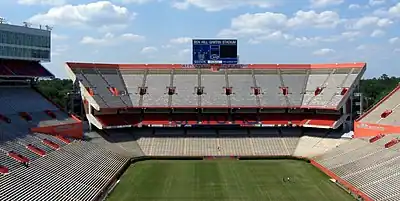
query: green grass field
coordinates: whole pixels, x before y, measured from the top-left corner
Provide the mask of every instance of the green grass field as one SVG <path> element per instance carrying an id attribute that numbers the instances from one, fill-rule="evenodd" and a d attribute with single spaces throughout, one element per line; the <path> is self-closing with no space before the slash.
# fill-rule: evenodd
<path id="1" fill-rule="evenodd" d="M 193 201 L 253 201 L 354 201 L 355 199 L 335 184 L 330 181 L 328 177 L 310 164 L 303 161 L 293 160 L 210 160 L 206 161 L 162 160 L 150 160 L 135 163 L 123 175 L 120 182 L 111 194 L 107 200 L 110 201 Z M 283 182 L 283 177 L 290 177 L 292 182 Z"/>

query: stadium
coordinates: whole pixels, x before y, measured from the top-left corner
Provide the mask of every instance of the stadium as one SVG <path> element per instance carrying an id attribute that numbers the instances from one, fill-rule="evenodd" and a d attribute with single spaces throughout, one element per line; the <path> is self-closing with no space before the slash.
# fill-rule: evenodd
<path id="1" fill-rule="evenodd" d="M 0 24 L 0 35 L 8 35 L 0 43 L 2 49 L 0 57 L 0 199 L 5 201 L 30 200 L 69 200 L 80 201 L 103 200 L 273 200 L 335 200 L 395 201 L 400 200 L 400 147 L 398 138 L 400 134 L 400 85 L 369 110 L 359 115 L 361 101 L 359 94 L 360 81 L 367 69 L 367 63 L 301 64 L 239 64 L 237 53 L 238 40 L 193 40 L 193 64 L 115 64 L 66 62 L 65 68 L 74 85 L 74 90 L 83 109 L 83 115 L 78 116 L 67 112 L 44 95 L 37 87 L 38 80 L 55 78 L 41 63 L 50 61 L 50 46 L 51 30 L 4 24 Z M 27 38 L 19 41 L 10 38 Z"/>

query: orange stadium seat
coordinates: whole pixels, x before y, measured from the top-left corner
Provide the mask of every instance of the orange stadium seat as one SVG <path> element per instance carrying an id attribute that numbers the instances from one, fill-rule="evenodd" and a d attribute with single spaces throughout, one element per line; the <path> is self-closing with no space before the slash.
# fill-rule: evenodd
<path id="1" fill-rule="evenodd" d="M 389 116 L 393 111 L 391 110 L 386 110 L 381 114 L 381 118 L 385 118 Z"/>
<path id="2" fill-rule="evenodd" d="M 3 175 L 8 173 L 9 171 L 9 169 L 7 167 L 0 165 L 0 173 L 3 174 Z"/>
<path id="3" fill-rule="evenodd" d="M 384 145 L 386 147 L 384 148 L 389 148 L 397 144 L 398 142 L 399 144 L 399 140 L 396 138 L 394 139 L 393 139 Z"/>
<path id="4" fill-rule="evenodd" d="M 60 147 L 61 146 L 57 144 L 45 138 L 45 139 L 42 140 L 43 143 L 52 148 L 56 150 L 58 150 Z"/>
<path id="5" fill-rule="evenodd" d="M 31 144 L 29 144 L 25 147 L 34 153 L 40 155 L 38 156 L 42 156 L 42 157 L 46 155 L 46 152 L 43 150 Z"/>
<path id="6" fill-rule="evenodd" d="M 29 159 L 26 157 L 20 154 L 13 151 L 9 151 L 11 152 L 8 152 L 8 156 L 9 156 L 15 160 L 21 163 L 29 163 Z"/>
<path id="7" fill-rule="evenodd" d="M 378 134 L 380 135 L 375 136 L 368 141 L 371 143 L 376 142 L 378 140 L 384 137 L 386 135 L 382 134 Z"/>

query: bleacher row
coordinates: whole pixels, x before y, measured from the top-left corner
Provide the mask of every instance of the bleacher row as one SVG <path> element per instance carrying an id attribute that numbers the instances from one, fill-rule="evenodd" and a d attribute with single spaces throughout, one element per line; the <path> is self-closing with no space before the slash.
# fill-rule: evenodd
<path id="1" fill-rule="evenodd" d="M 362 68 L 318 69 L 297 69 L 293 70 L 285 69 L 246 69 L 222 70 L 217 72 L 201 69 L 117 69 L 105 66 L 100 68 L 86 67 L 82 64 L 68 64 L 72 73 L 71 77 L 78 80 L 101 108 L 142 107 L 268 107 L 310 107 L 337 108 L 344 96 L 362 72 Z"/>
<path id="2" fill-rule="evenodd" d="M 60 149 L 52 152 L 45 156 L 31 161 L 27 167 L 18 167 L 8 174 L 0 176 L 0 194 L 1 200 L 7 201 L 44 200 L 95 200 L 115 178 L 115 177 L 127 163 L 129 158 L 120 156 L 97 145 L 82 141 L 73 141 L 71 144 L 65 145 Z M 2 157 L 1 164 L 4 162 Z"/>
<path id="3" fill-rule="evenodd" d="M 62 125 L 70 123 L 76 123 L 76 121 L 51 103 L 29 86 L 15 86 L 11 87 L 0 87 L 0 201 L 52 200 L 96 200 L 121 171 L 124 166 L 129 162 L 130 157 L 121 156 L 109 150 L 103 146 L 59 136 L 53 136 L 40 133 L 32 133 L 29 128 L 51 125 Z"/>
<path id="4" fill-rule="evenodd" d="M 57 125 L 69 123 L 75 123 L 76 121 L 61 111 L 55 106 L 50 102 L 45 99 L 39 94 L 34 90 L 28 86 L 23 86 L 17 87 L 0 87 L 0 123 L 5 123 L 6 120 L 9 120 L 13 128 L 25 128 L 29 126 L 34 127 L 50 125 Z M 30 121 L 25 120 L 22 118 L 28 118 Z"/>
<path id="5" fill-rule="evenodd" d="M 385 148 L 385 144 L 386 144 L 395 137 L 392 135 L 388 135 L 372 143 L 365 139 L 354 139 L 346 143 L 344 143 L 322 155 L 314 157 L 315 161 L 358 189 L 374 200 L 379 201 L 396 201 L 400 199 L 400 192 L 397 190 L 400 189 L 400 146 L 395 144 L 391 147 Z"/>
<path id="6" fill-rule="evenodd" d="M 384 98 L 377 104 L 368 112 L 363 115 L 358 121 L 362 123 L 368 123 L 385 125 L 400 126 L 400 83 L 389 95 Z"/>
<path id="7" fill-rule="evenodd" d="M 273 155 L 278 156 L 293 155 L 301 134 L 298 130 L 283 129 L 283 132 L 277 129 L 201 129 L 197 129 L 155 129 L 152 131 L 146 130 L 134 132 L 138 139 L 137 141 L 144 154 L 152 156 L 225 156 L 229 155 L 244 156 L 269 156 Z"/>

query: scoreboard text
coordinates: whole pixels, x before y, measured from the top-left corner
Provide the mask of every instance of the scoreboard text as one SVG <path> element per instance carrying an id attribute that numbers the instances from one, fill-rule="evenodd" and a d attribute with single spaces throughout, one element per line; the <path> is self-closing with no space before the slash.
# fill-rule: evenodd
<path id="1" fill-rule="evenodd" d="M 192 62 L 194 64 L 238 64 L 237 45 L 237 40 L 227 39 L 214 40 L 206 39 L 194 39 L 192 42 L 193 53 Z"/>

